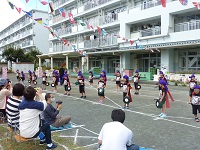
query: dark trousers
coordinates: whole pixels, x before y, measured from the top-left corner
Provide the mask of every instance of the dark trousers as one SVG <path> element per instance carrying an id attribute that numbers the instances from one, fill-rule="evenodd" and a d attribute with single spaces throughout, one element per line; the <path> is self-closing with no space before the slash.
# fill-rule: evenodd
<path id="1" fill-rule="evenodd" d="M 60 77 L 60 85 L 62 85 L 64 81 L 62 77 Z"/>
<path id="2" fill-rule="evenodd" d="M 50 125 L 46 123 L 44 122 L 46 121 L 40 121 L 42 122 L 42 126 L 40 127 L 40 131 L 37 133 L 36 134 L 33 138 L 39 137 L 37 136 L 41 133 L 39 132 L 43 132 L 45 136 L 46 142 L 47 144 L 51 144 L 52 143 L 51 134 Z"/>

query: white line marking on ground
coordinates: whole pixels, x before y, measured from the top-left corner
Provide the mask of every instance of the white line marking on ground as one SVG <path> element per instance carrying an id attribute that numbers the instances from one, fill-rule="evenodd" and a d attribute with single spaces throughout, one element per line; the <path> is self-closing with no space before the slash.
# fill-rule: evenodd
<path id="1" fill-rule="evenodd" d="M 91 136 L 77 136 L 77 138 L 85 138 L 88 139 L 86 138 L 91 139 L 97 139 L 97 137 Z M 69 136 L 61 135 L 58 137 L 69 138 L 74 138 L 76 136 Z"/>
<path id="2" fill-rule="evenodd" d="M 73 150 L 74 150 L 85 147 L 85 148 L 88 147 L 93 146 L 99 144 L 97 143 L 93 143 L 95 144 L 90 144 L 85 146 L 79 147 L 72 149 Z M 97 150 L 98 150 L 98 149 L 97 148 Z"/>
<path id="3" fill-rule="evenodd" d="M 79 129 L 77 129 L 75 134 L 74 141 L 74 145 L 76 145 L 78 133 L 79 131 Z"/>
<path id="4" fill-rule="evenodd" d="M 168 119 L 161 119 L 163 120 L 171 122 L 178 124 L 187 126 L 195 128 L 200 129 L 200 127 L 195 126 L 188 124 L 176 121 L 175 121 Z M 157 119 L 157 115 L 153 114 L 149 114 L 135 111 L 127 109 L 126 110 L 126 111 L 131 112 L 142 115 L 151 117 L 155 119 L 156 117 Z M 112 107 L 110 108 L 115 108 L 116 110 L 116 108 L 120 109 L 118 107 L 110 106 L 112 105 L 100 104 L 103 106 Z M 80 99 L 80 100 L 85 101 L 92 103 L 94 103 L 92 101 L 84 99 Z M 73 97 L 72 95 L 71 97 Z"/>
<path id="5" fill-rule="evenodd" d="M 52 139 L 52 141 L 53 141 L 62 147 L 66 150 L 69 150 L 65 145 L 61 144 L 58 142 Z"/>

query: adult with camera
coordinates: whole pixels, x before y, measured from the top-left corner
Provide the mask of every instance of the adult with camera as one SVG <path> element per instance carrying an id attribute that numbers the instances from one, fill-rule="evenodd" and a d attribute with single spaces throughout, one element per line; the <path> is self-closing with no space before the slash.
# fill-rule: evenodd
<path id="1" fill-rule="evenodd" d="M 19 124 L 20 135 L 23 137 L 28 138 L 34 138 L 38 137 L 41 133 L 42 132 L 45 136 L 45 137 L 41 139 L 40 144 L 48 143 L 47 144 L 46 149 L 52 149 L 57 147 L 57 145 L 55 145 L 52 143 L 50 126 L 49 124 L 42 122 L 41 124 L 40 115 L 45 109 L 47 105 L 46 101 L 45 100 L 42 95 L 42 90 L 40 89 L 37 90 L 30 86 L 29 86 L 23 91 L 24 98 L 21 103 L 20 103 L 18 108 L 19 108 L 20 113 Z M 36 101 L 35 99 L 37 95 L 41 101 Z"/>
<path id="2" fill-rule="evenodd" d="M 45 95 L 45 99 L 47 102 L 47 106 L 43 113 L 44 119 L 45 117 L 45 122 L 46 122 L 52 126 L 58 128 L 63 126 L 69 123 L 71 119 L 71 117 L 69 116 L 63 117 L 59 115 L 59 113 L 62 108 L 62 101 L 58 101 L 56 102 L 57 106 L 56 108 L 53 107 L 52 102 L 56 100 L 55 99 L 52 93 L 48 93 Z"/>
<path id="3" fill-rule="evenodd" d="M 125 120 L 125 113 L 123 110 L 119 109 L 114 109 L 112 112 L 111 117 L 113 121 L 105 124 L 104 125 L 101 130 L 98 138 L 98 142 L 100 145 L 100 150 L 139 150 L 139 146 L 134 144 L 132 144 L 132 131 L 125 126 L 124 127 L 123 123 Z"/>
<path id="4" fill-rule="evenodd" d="M 3 78 L 0 78 L 0 111 L 4 116 L 5 118 L 6 116 L 6 103 L 8 96 L 10 96 L 12 93 L 12 86 L 11 81 L 8 80 Z"/>

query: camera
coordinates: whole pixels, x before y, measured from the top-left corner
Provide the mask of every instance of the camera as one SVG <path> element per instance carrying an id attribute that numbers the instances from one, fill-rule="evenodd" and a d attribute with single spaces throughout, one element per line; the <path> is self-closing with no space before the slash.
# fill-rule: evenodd
<path id="1" fill-rule="evenodd" d="M 11 80 L 10 79 L 6 79 L 9 85 L 10 82 L 11 84 Z"/>
<path id="2" fill-rule="evenodd" d="M 59 105 L 63 103 L 62 101 L 58 100 L 56 103 Z"/>

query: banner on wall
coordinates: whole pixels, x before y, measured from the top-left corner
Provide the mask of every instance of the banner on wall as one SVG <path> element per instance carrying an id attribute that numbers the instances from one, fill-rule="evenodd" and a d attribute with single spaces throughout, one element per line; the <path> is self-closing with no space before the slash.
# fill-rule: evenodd
<path id="1" fill-rule="evenodd" d="M 2 78 L 7 79 L 7 74 L 8 68 L 6 67 L 2 67 Z"/>

